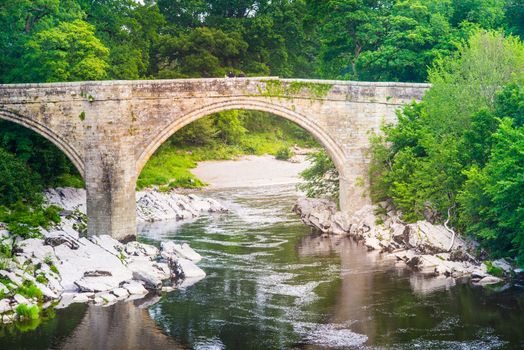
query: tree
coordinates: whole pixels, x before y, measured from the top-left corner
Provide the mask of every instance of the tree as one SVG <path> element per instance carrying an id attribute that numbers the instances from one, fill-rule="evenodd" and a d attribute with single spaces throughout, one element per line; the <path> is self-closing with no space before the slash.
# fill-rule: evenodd
<path id="1" fill-rule="evenodd" d="M 477 165 L 466 171 L 467 179 L 463 189 L 459 195 L 459 201 L 461 205 L 462 223 L 468 232 L 480 239 L 500 256 L 517 256 L 520 264 L 524 266 L 524 126 L 515 127 L 513 118 L 503 118 L 498 129 L 493 136 L 495 142 L 491 150 L 491 156 L 485 167 L 481 170 Z"/>
<path id="2" fill-rule="evenodd" d="M 450 6 L 444 2 L 412 0 L 398 1 L 392 6 L 390 14 L 381 18 L 383 29 L 375 49 L 363 51 L 357 62 L 361 79 L 376 81 L 425 81 L 427 77 L 427 68 L 436 58 L 450 55 L 456 48 L 452 45 L 456 39 L 456 30 L 449 23 Z"/>
<path id="3" fill-rule="evenodd" d="M 314 18 L 321 17 L 321 29 L 322 47 L 321 56 L 323 60 L 322 75 L 329 78 L 359 79 L 359 72 L 357 68 L 357 62 L 361 54 L 366 50 L 372 50 L 377 44 L 381 35 L 384 31 L 383 19 L 389 13 L 394 1 L 390 0 L 385 1 L 377 0 L 355 0 L 351 1 L 335 0 L 322 1 L 318 0 L 311 0 L 309 6 Z"/>
<path id="4" fill-rule="evenodd" d="M 523 62 L 524 45 L 515 37 L 505 37 L 499 32 L 477 31 L 466 44 L 461 45 L 456 55 L 438 61 L 430 71 L 430 78 L 433 86 L 426 94 L 421 103 L 406 107 L 398 116 L 398 124 L 382 127 L 383 136 L 376 136 L 372 141 L 374 158 L 371 169 L 372 194 L 375 200 L 392 198 L 395 205 L 404 212 L 405 218 L 410 221 L 421 219 L 428 209 L 445 218 L 448 208 L 456 207 L 457 195 L 466 180 L 466 171 L 473 166 L 483 166 L 488 160 L 492 139 L 491 135 L 498 128 L 496 118 L 507 116 L 496 113 L 517 115 L 521 110 L 519 98 L 522 94 L 511 88 L 503 88 L 507 83 L 511 86 L 522 81 L 524 70 Z"/>
<path id="5" fill-rule="evenodd" d="M 110 51 L 95 37 L 93 26 L 81 20 L 76 20 L 72 22 L 61 22 L 58 26 L 36 33 L 34 37 L 26 43 L 26 53 L 22 58 L 23 65 L 14 71 L 14 80 L 25 82 L 46 82 L 65 81 L 98 80 L 106 78 L 108 68 L 107 57 Z"/>
<path id="6" fill-rule="evenodd" d="M 40 203 L 42 199 L 41 191 L 44 189 L 40 186 L 39 179 L 24 162 L 20 160 L 13 154 L 8 152 L 0 147 L 0 206 L 11 206 L 18 202 L 25 202 L 31 204 Z"/>
<path id="7" fill-rule="evenodd" d="M 203 77 L 222 77 L 230 71 L 237 72 L 241 72 L 242 60 L 248 45 L 241 37 L 238 33 L 226 33 L 222 30 L 203 27 L 191 31 L 186 34 L 181 34 L 175 37 L 169 36 L 164 37 L 160 42 L 158 49 L 158 53 L 164 59 L 159 64 L 159 69 L 158 76 L 162 78 Z"/>

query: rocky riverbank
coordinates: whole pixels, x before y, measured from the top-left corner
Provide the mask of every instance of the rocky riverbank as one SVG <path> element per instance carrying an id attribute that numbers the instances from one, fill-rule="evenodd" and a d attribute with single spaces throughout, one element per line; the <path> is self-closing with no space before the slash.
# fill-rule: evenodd
<path id="1" fill-rule="evenodd" d="M 521 278 L 523 274 L 522 270 L 515 268 L 507 261 L 503 259 L 492 261 L 482 261 L 477 256 L 478 244 L 471 240 L 466 240 L 443 225 L 436 225 L 424 220 L 409 224 L 403 221 L 401 213 L 395 209 L 389 202 L 383 202 L 378 205 L 369 205 L 362 208 L 351 216 L 338 211 L 335 203 L 324 199 L 318 199 L 300 198 L 293 207 L 293 211 L 298 214 L 303 222 L 321 234 L 349 235 L 364 245 L 370 250 L 376 250 L 403 263 L 408 267 L 428 275 L 441 276 L 457 278 L 468 278 L 474 283 L 482 286 L 501 283 L 515 277 Z"/>
<path id="2" fill-rule="evenodd" d="M 135 241 L 123 244 L 107 236 L 86 237 L 85 190 L 60 188 L 46 191 L 47 202 L 63 207 L 61 223 L 50 230 L 41 229 L 41 237 L 23 240 L 13 238 L 0 222 L 0 239 L 3 246 L 12 248 L 13 259 L 2 261 L 0 272 L 0 321 L 4 323 L 37 318 L 40 310 L 53 306 L 60 308 L 76 302 L 89 302 L 106 306 L 121 300 L 141 298 L 150 291 L 169 291 L 175 288 L 184 288 L 205 277 L 205 272 L 195 265 L 203 258 L 186 244 L 180 245 L 170 241 L 161 243 L 160 248 Z M 228 211 L 225 207 L 215 200 L 192 195 L 145 191 L 137 193 L 137 216 L 139 221 L 178 220 L 193 218 L 203 213 Z"/>

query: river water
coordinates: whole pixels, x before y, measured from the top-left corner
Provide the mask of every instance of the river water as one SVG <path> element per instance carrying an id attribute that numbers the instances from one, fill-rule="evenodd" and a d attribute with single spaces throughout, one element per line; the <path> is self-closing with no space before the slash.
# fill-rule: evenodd
<path id="1" fill-rule="evenodd" d="M 156 223 L 141 227 L 140 240 L 158 245 L 160 240 L 187 242 L 206 258 L 199 264 L 206 272 L 208 277 L 191 286 L 182 287 L 172 292 L 107 307 L 90 306 L 77 304 L 56 312 L 53 317 L 22 330 L 14 327 L 0 329 L 0 349 L 331 349 L 524 349 L 524 291 L 518 287 L 495 290 L 487 290 L 443 278 L 426 278 L 366 249 L 347 238 L 312 235 L 289 210 L 297 196 L 291 184 L 286 186 L 223 190 L 209 194 L 227 203 L 231 213 L 204 217 L 181 224 Z"/>

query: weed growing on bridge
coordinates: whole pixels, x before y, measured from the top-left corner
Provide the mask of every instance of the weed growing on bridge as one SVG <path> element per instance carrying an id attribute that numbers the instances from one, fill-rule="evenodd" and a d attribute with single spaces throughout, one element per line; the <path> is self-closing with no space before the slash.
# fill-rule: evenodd
<path id="1" fill-rule="evenodd" d="M 325 98 L 334 85 L 332 84 L 324 83 L 298 82 L 284 83 L 281 81 L 276 79 L 274 80 L 267 80 L 262 83 L 264 84 L 257 84 L 257 88 L 260 96 L 277 97 L 291 98 L 292 97 L 304 93 L 316 99 L 320 99 Z"/>

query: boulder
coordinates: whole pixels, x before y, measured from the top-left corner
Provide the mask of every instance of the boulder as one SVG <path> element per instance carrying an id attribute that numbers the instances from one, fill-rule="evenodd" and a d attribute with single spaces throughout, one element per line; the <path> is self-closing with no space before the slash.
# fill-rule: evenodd
<path id="1" fill-rule="evenodd" d="M 205 277 L 206 273 L 201 269 L 193 262 L 187 259 L 182 258 L 178 258 L 177 262 L 182 272 L 184 278 L 192 278 Z"/>
<path id="2" fill-rule="evenodd" d="M 47 286 L 36 281 L 34 282 L 37 288 L 39 288 L 42 292 L 45 298 L 49 300 L 53 300 L 58 298 L 58 294 L 56 293 Z"/>
<path id="3" fill-rule="evenodd" d="M 94 295 L 91 293 L 79 293 L 74 296 L 72 300 L 72 303 L 87 303 L 90 299 L 91 295 L 92 296 Z"/>
<path id="4" fill-rule="evenodd" d="M 174 243 L 173 241 L 161 242 L 161 248 L 163 253 L 172 254 L 176 255 L 178 257 L 190 260 L 196 263 L 202 260 L 202 256 L 193 250 L 187 243 L 183 243 L 182 245 Z"/>
<path id="5" fill-rule="evenodd" d="M 148 293 L 147 289 L 139 282 L 135 281 L 131 281 L 127 283 L 126 283 L 121 287 L 124 288 L 132 295 L 143 295 Z"/>
<path id="6" fill-rule="evenodd" d="M 435 225 L 425 221 L 419 221 L 415 223 L 407 225 L 407 230 L 404 241 L 406 245 L 424 254 L 432 254 L 446 252 L 451 244 L 452 238 L 452 234 L 442 225 Z M 466 247 L 466 243 L 457 234 L 452 249 L 453 250 L 461 250 Z"/>
<path id="7" fill-rule="evenodd" d="M 102 304 L 111 305 L 117 302 L 117 297 L 113 294 L 109 292 L 103 292 L 95 294 L 94 301 L 95 299 L 95 303 Z M 102 302 L 100 302 L 100 299 L 102 299 Z"/>
<path id="8" fill-rule="evenodd" d="M 492 264 L 493 266 L 501 269 L 507 274 L 511 273 L 513 269 L 512 266 L 504 259 L 503 258 L 496 260 L 492 261 Z"/>
<path id="9" fill-rule="evenodd" d="M 30 300 L 29 300 L 23 296 L 19 294 L 15 294 L 13 298 L 18 304 L 23 304 L 30 305 L 32 304 Z"/>
<path id="10" fill-rule="evenodd" d="M 486 276 L 476 283 L 483 286 L 488 285 L 501 283 L 503 280 L 500 278 L 493 276 Z"/>
<path id="11" fill-rule="evenodd" d="M 132 272 L 133 279 L 144 282 L 146 287 L 150 289 L 160 289 L 162 285 L 162 280 L 159 275 L 158 270 L 151 265 L 144 261 L 136 261 L 128 265 L 128 267 Z"/>
<path id="12" fill-rule="evenodd" d="M 13 282 L 16 286 L 21 286 L 23 283 L 23 279 L 14 273 L 10 271 L 0 270 L 0 276 L 6 277 L 7 278 Z"/>
<path id="13" fill-rule="evenodd" d="M 136 241 L 128 242 L 125 246 L 125 250 L 128 255 L 133 256 L 137 256 L 156 257 L 159 253 L 159 249 L 151 245 L 144 244 Z"/>
<path id="14" fill-rule="evenodd" d="M 4 293 L 5 294 L 9 292 L 9 290 L 5 285 L 0 282 L 0 293 Z"/>
<path id="15" fill-rule="evenodd" d="M 342 235 L 349 233 L 351 226 L 350 216 L 346 213 L 342 212 L 336 212 L 332 217 L 332 221 L 330 227 L 330 233 Z"/>
<path id="16" fill-rule="evenodd" d="M 8 324 L 14 322 L 15 320 L 14 315 L 3 315 L 2 317 L 2 321 L 4 324 Z"/>
<path id="17" fill-rule="evenodd" d="M 91 236 L 90 239 L 92 242 L 100 246 L 109 252 L 115 255 L 119 256 L 120 254 L 124 249 L 124 245 L 110 236 L 108 235 L 101 235 L 99 236 Z"/>
<path id="18" fill-rule="evenodd" d="M 121 288 L 117 288 L 111 291 L 118 299 L 123 299 L 130 295 L 127 289 L 120 287 Z"/>
<path id="19" fill-rule="evenodd" d="M 9 299 L 4 299 L 0 300 L 0 314 L 7 312 L 12 310 Z"/>
<path id="20" fill-rule="evenodd" d="M 55 255 L 61 261 L 56 266 L 60 272 L 61 280 L 61 284 L 65 291 L 75 291 L 79 287 L 77 281 L 81 286 L 86 287 L 86 283 L 94 283 L 97 278 L 105 279 L 97 287 L 97 289 L 108 290 L 107 286 L 115 286 L 112 289 L 122 282 L 132 278 L 132 273 L 122 262 L 119 258 L 105 249 L 85 238 L 78 239 L 79 248 L 75 250 L 70 249 L 65 243 L 55 247 Z M 111 273 L 111 277 L 97 277 L 83 276 L 87 272 L 97 270 Z M 85 280 L 80 279 L 85 278 Z"/>
<path id="21" fill-rule="evenodd" d="M 300 216 L 303 223 L 317 231 L 328 233 L 331 226 L 332 220 L 332 216 L 338 211 L 335 203 L 327 199 L 309 198 L 299 198 L 293 207 L 292 210 Z"/>
<path id="22" fill-rule="evenodd" d="M 83 277 L 73 283 L 78 287 L 81 292 L 102 292 L 111 290 L 119 286 L 120 280 L 114 277 L 110 276 L 103 276 L 99 277 Z"/>

